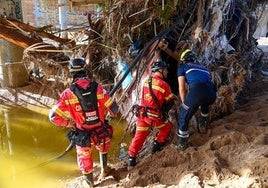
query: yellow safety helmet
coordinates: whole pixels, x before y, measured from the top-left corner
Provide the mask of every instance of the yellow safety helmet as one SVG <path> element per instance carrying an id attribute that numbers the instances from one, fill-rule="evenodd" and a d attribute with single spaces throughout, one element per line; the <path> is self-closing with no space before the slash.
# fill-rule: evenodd
<path id="1" fill-rule="evenodd" d="M 183 51 L 180 57 L 180 61 L 188 61 L 195 60 L 197 58 L 195 53 L 189 49 L 185 49 L 187 50 Z"/>

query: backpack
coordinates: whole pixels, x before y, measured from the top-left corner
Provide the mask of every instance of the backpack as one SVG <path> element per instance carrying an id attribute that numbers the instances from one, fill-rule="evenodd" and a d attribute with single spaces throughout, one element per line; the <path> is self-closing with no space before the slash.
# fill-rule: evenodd
<path id="1" fill-rule="evenodd" d="M 71 91 L 76 95 L 79 101 L 82 108 L 83 113 L 85 120 L 85 124 L 91 126 L 91 125 L 95 125 L 100 122 L 98 110 L 98 104 L 96 91 L 97 91 L 98 84 L 95 82 L 91 82 L 89 86 L 85 89 L 82 88 L 75 83 L 73 83 L 70 87 Z"/>

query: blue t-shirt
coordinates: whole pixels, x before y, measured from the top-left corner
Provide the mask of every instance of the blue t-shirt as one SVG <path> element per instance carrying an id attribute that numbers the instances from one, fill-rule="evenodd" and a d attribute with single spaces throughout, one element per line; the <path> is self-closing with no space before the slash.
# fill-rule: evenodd
<path id="1" fill-rule="evenodd" d="M 207 68 L 206 68 L 203 66 L 196 63 L 188 62 L 190 63 L 186 63 L 180 66 L 177 73 L 178 73 L 178 77 L 180 76 L 184 76 L 187 84 L 189 85 L 193 84 L 202 83 L 211 83 L 211 77 L 210 73 Z"/>

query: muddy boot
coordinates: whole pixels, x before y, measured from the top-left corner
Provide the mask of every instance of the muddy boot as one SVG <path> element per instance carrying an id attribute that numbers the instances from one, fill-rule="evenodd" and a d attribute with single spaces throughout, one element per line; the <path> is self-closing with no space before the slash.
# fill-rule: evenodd
<path id="1" fill-rule="evenodd" d="M 129 156 L 128 163 L 128 167 L 132 167 L 136 166 L 137 162 L 136 164 L 136 157 Z"/>
<path id="2" fill-rule="evenodd" d="M 89 186 L 89 188 L 93 188 L 94 186 L 93 173 L 88 173 L 90 174 L 85 174 L 84 176 L 86 181 Z"/>
<path id="3" fill-rule="evenodd" d="M 105 178 L 109 173 L 111 169 L 111 168 L 107 166 L 107 153 L 104 154 L 100 153 L 100 163 L 101 169 L 100 178 Z"/>
<path id="4" fill-rule="evenodd" d="M 177 148 L 183 151 L 187 148 L 188 137 L 181 137 L 179 134 L 178 136 L 178 141 Z"/>
<path id="5" fill-rule="evenodd" d="M 208 119 L 206 115 L 206 117 L 201 115 L 199 118 L 198 125 L 198 132 L 202 134 L 206 134 L 207 130 L 208 123 Z"/>
<path id="6" fill-rule="evenodd" d="M 161 151 L 163 149 L 164 143 L 159 143 L 158 141 L 154 140 L 152 149 L 152 153 L 154 153 L 158 151 Z"/>

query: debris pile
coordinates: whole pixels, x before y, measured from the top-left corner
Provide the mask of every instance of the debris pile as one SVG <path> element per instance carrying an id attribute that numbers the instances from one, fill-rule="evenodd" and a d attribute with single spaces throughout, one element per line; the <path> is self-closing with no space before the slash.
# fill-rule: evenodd
<path id="1" fill-rule="evenodd" d="M 181 52 L 187 48 L 194 50 L 199 57 L 198 61 L 208 67 L 211 71 L 218 90 L 218 99 L 212 107 L 210 118 L 215 119 L 231 113 L 234 109 L 238 99 L 246 92 L 247 84 L 254 79 L 254 74 L 258 69 L 263 53 L 257 46 L 253 34 L 256 29 L 258 19 L 255 12 L 258 6 L 266 1 L 208 1 L 188 0 L 168 1 L 117 0 L 113 1 L 107 1 L 103 7 L 101 16 L 97 17 L 94 11 L 88 13 L 88 26 L 73 30 L 73 39 L 65 40 L 47 32 L 47 27 L 39 28 L 30 27 L 15 20 L 1 17 L 0 22 L 4 29 L 22 34 L 26 37 L 28 42 L 24 54 L 24 60 L 33 81 L 39 83 L 44 86 L 50 84 L 51 92 L 59 94 L 68 83 L 69 77 L 67 64 L 70 58 L 79 56 L 85 58 L 90 65 L 92 78 L 103 83 L 115 98 L 120 105 L 122 117 L 131 122 L 131 106 L 139 101 L 140 84 L 149 73 L 148 65 L 159 57 L 170 65 L 168 81 L 172 87 L 173 93 L 178 94 L 178 89 L 176 71 L 179 65 L 178 58 Z M 169 51 L 164 50 L 159 47 L 160 42 L 167 42 Z M 42 74 L 41 79 L 34 74 L 37 69 Z M 41 39 L 49 38 L 49 42 Z"/>

